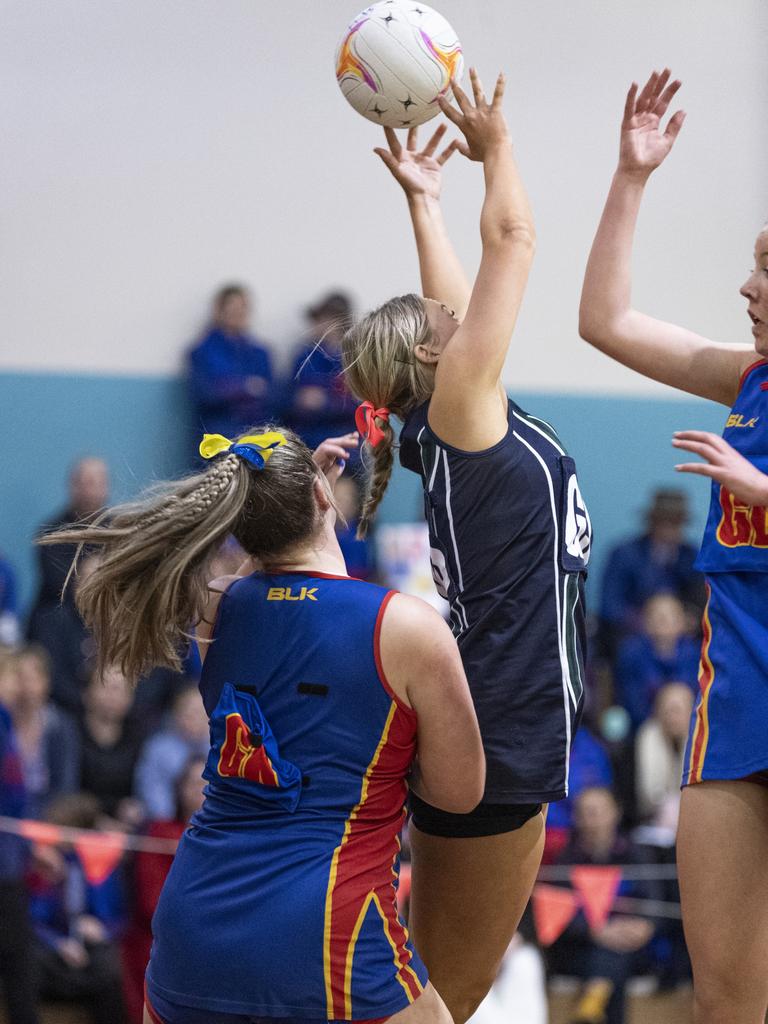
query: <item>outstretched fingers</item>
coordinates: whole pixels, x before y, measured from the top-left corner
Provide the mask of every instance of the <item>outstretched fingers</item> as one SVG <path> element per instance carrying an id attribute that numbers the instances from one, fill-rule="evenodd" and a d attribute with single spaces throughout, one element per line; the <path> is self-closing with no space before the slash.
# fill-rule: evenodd
<path id="1" fill-rule="evenodd" d="M 389 149 L 391 153 L 394 157 L 399 159 L 402 152 L 402 146 L 393 128 L 389 127 L 384 127 L 384 132 Z"/>
<path id="2" fill-rule="evenodd" d="M 453 77 L 451 80 L 451 86 L 454 97 L 459 107 L 463 114 L 467 114 L 472 108 L 472 104 L 469 98 Z"/>
<path id="3" fill-rule="evenodd" d="M 395 172 L 399 167 L 399 160 L 392 152 L 382 147 L 375 147 L 373 152 L 378 155 L 388 168 L 390 171 Z"/>
<path id="4" fill-rule="evenodd" d="M 451 104 L 445 95 L 438 95 L 437 100 L 438 104 L 442 112 L 450 121 L 458 126 L 462 124 L 464 115 Z"/>
<path id="5" fill-rule="evenodd" d="M 415 152 L 417 148 L 418 134 L 418 127 L 413 125 L 408 131 L 406 141 L 406 149 L 411 152 Z"/>
<path id="6" fill-rule="evenodd" d="M 639 88 L 638 83 L 632 82 L 625 101 L 624 114 L 624 121 L 627 122 L 634 116 L 636 105 L 638 89 Z"/>
<path id="7" fill-rule="evenodd" d="M 506 80 L 504 73 L 500 72 L 497 78 L 491 105 L 492 109 L 498 109 L 501 105 L 501 104 L 505 90 Z"/>
<path id="8" fill-rule="evenodd" d="M 469 71 L 470 77 L 475 103 L 478 107 L 486 104 L 486 99 L 482 83 L 476 70 L 473 66 Z"/>
<path id="9" fill-rule="evenodd" d="M 659 118 L 663 117 L 672 99 L 679 89 L 682 84 L 680 80 L 675 80 L 668 85 L 658 97 L 653 109 L 653 112 L 659 116 Z"/>
<path id="10" fill-rule="evenodd" d="M 428 157 L 434 154 L 440 141 L 448 127 L 444 124 L 440 124 L 430 138 L 422 151 L 422 155 Z M 414 131 L 417 129 L 411 129 Z"/>
<path id="11" fill-rule="evenodd" d="M 683 125 L 686 115 L 685 111 L 679 110 L 671 117 L 664 134 L 673 144 Z"/>
<path id="12" fill-rule="evenodd" d="M 442 165 L 452 156 L 454 152 L 460 152 L 463 156 L 469 157 L 470 153 L 468 145 L 463 141 L 455 138 L 441 153 L 437 158 L 437 162 Z"/>
<path id="13" fill-rule="evenodd" d="M 654 71 L 649 78 L 637 97 L 635 105 L 635 113 L 644 113 L 652 104 L 656 83 L 658 79 L 658 73 Z"/>

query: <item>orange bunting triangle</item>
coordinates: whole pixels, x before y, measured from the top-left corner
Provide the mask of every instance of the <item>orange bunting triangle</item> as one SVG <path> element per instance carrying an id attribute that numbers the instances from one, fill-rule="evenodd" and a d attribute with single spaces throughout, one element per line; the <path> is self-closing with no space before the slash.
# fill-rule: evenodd
<path id="1" fill-rule="evenodd" d="M 614 904 L 622 876 L 621 867 L 599 866 L 578 866 L 571 869 L 571 880 L 582 901 L 586 918 L 591 928 L 600 928 L 606 923 Z"/>
<path id="2" fill-rule="evenodd" d="M 538 883 L 534 888 L 532 898 L 534 920 L 540 944 L 546 946 L 552 944 L 562 933 L 576 914 L 578 907 L 578 901 L 574 892 L 570 889 L 542 883 Z"/>
<path id="3" fill-rule="evenodd" d="M 61 830 L 59 826 L 41 821 L 31 820 L 20 820 L 18 824 L 18 830 L 20 835 L 32 842 L 44 845 L 53 845 L 59 843 L 62 839 Z"/>
<path id="4" fill-rule="evenodd" d="M 125 837 L 122 833 L 104 832 L 81 838 L 75 841 L 74 846 L 84 871 L 87 881 L 93 885 L 98 885 L 105 881 L 117 866 L 121 859 L 126 845 Z"/>

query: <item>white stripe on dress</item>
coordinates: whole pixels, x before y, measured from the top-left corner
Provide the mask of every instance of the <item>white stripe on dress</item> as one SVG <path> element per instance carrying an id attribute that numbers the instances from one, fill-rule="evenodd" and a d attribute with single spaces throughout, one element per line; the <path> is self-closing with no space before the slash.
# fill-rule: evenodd
<path id="1" fill-rule="evenodd" d="M 513 415 L 519 420 L 527 425 L 531 429 L 537 432 L 546 440 L 562 455 L 566 454 L 563 448 L 554 441 L 552 437 L 539 427 L 530 421 L 530 420 L 536 417 L 526 418 L 513 410 Z"/>

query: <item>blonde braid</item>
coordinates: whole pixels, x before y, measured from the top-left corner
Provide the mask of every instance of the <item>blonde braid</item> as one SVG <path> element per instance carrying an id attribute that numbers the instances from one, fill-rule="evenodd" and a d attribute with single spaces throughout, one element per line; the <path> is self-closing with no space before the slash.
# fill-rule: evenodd
<path id="1" fill-rule="evenodd" d="M 385 436 L 373 449 L 374 465 L 365 497 L 357 532 L 358 540 L 366 537 L 371 523 L 382 500 L 392 473 L 394 461 L 394 431 L 388 422 L 382 426 Z"/>

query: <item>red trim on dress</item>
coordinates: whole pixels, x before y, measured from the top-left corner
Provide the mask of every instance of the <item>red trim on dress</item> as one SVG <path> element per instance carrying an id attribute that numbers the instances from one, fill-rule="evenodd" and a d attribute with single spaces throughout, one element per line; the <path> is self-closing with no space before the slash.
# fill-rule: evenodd
<path id="1" fill-rule="evenodd" d="M 380 643 L 380 635 L 385 611 L 390 601 L 398 592 L 390 589 L 385 596 L 380 606 L 377 616 L 374 634 L 374 658 L 379 678 L 385 690 L 388 694 L 405 713 L 416 717 L 415 710 L 396 694 L 386 677 L 381 658 Z"/>
<path id="2" fill-rule="evenodd" d="M 300 575 L 315 578 L 349 580 L 353 580 L 359 582 L 366 582 L 347 575 L 343 575 L 327 573 L 319 571 L 301 570 L 289 570 L 274 570 L 269 572 L 258 570 L 258 574 L 268 576 L 293 575 Z"/>
<path id="3" fill-rule="evenodd" d="M 756 368 L 761 365 L 768 363 L 768 359 L 760 358 L 746 368 L 741 375 L 739 382 L 738 393 L 742 390 L 744 384 L 747 376 Z"/>

